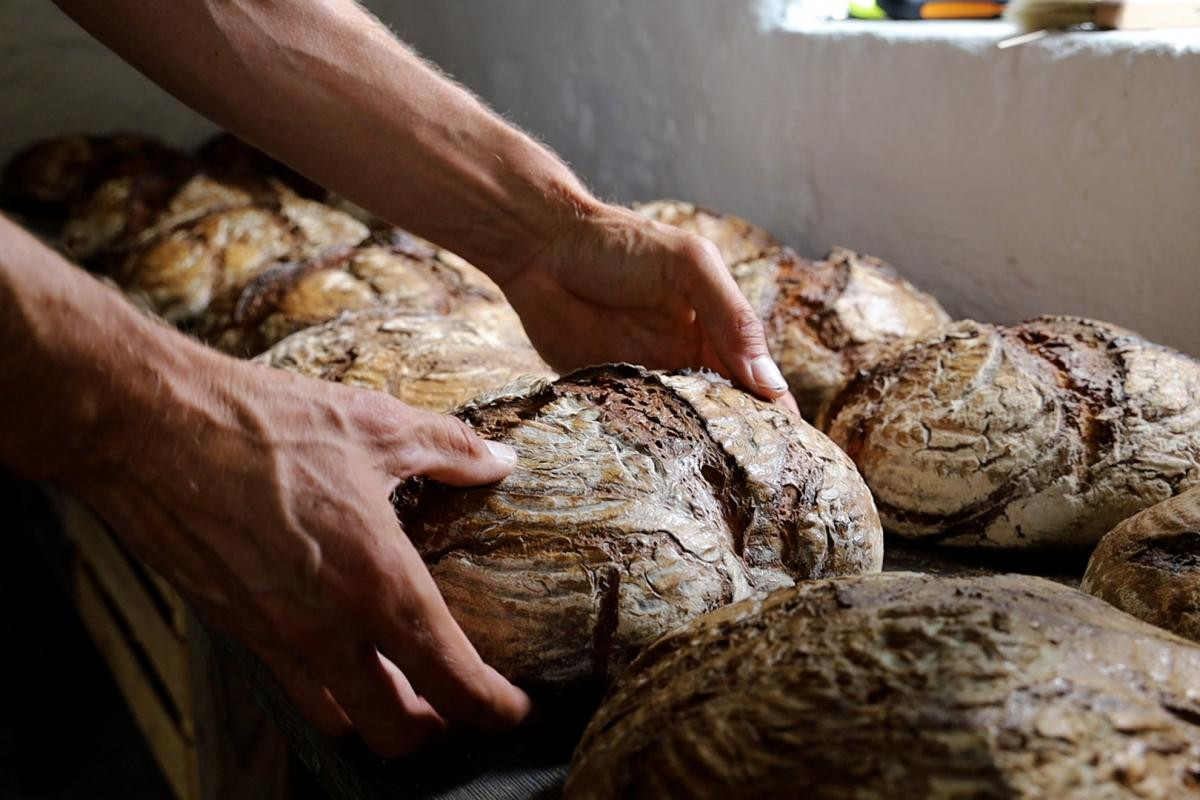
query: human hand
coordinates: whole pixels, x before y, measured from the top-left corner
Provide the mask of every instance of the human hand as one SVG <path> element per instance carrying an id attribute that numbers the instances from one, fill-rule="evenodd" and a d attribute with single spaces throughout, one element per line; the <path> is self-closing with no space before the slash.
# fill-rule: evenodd
<path id="1" fill-rule="evenodd" d="M 647 219 L 617 206 L 598 206 L 561 226 L 522 268 L 504 274 L 501 285 L 538 350 L 551 365 L 561 370 L 602 362 L 627 361 L 654 368 L 707 367 L 732 379 L 767 399 L 778 399 L 795 412 L 796 408 L 783 378 L 768 352 L 761 323 L 733 280 L 714 244 L 703 238 Z"/>
<path id="2" fill-rule="evenodd" d="M 164 372 L 152 406 L 131 409 L 131 422 L 110 439 L 119 456 L 74 487 L 153 566 L 172 582 L 207 620 L 254 651 L 317 730 L 333 736 L 357 729 L 371 749 L 384 756 L 412 752 L 456 725 L 496 730 L 518 724 L 529 712 L 529 699 L 483 662 L 451 616 L 420 557 L 396 520 L 388 495 L 400 479 L 421 474 L 458 486 L 495 482 L 511 470 L 516 457 L 507 446 L 482 441 L 460 420 L 407 407 L 387 395 L 324 383 L 196 352 L 188 354 L 201 363 Z"/>

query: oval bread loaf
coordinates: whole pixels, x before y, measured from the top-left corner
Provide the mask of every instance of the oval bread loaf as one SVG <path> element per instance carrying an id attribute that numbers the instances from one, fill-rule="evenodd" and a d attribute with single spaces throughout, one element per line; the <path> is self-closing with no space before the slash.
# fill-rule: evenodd
<path id="1" fill-rule="evenodd" d="M 822 404 L 849 378 L 900 342 L 927 335 L 949 322 L 948 315 L 934 298 L 916 289 L 881 260 L 835 246 L 823 260 L 812 262 L 783 247 L 731 266 L 733 276 L 763 322 L 769 348 L 780 367 L 803 414 L 812 420 Z"/>
<path id="2" fill-rule="evenodd" d="M 1200 481 L 1200 362 L 1109 324 L 1077 318 L 1043 317 L 1009 328 L 965 321 L 879 362 L 851 381 L 826 407 L 819 425 L 853 458 L 873 491 L 887 531 L 953 545 L 1074 548 L 1092 545 L 1117 522 Z"/>
<path id="3" fill-rule="evenodd" d="M 395 228 L 377 235 L 374 242 L 357 247 L 336 247 L 305 261 L 279 263 L 265 270 L 244 286 L 238 286 L 213 300 L 201 315 L 193 333 L 224 351 L 241 356 L 257 354 L 296 331 L 327 321 L 343 311 L 385 307 L 408 313 L 443 314 L 475 304 L 506 305 L 502 293 L 487 277 L 466 262 L 449 260 L 434 246 Z"/>
<path id="4" fill-rule="evenodd" d="M 1082 585 L 1084 590 L 1143 620 L 1200 643 L 1200 488 L 1195 488 L 1151 507 L 1122 522 L 1102 539 L 1090 559 Z"/>
<path id="5" fill-rule="evenodd" d="M 575 754 L 564 794 L 566 800 L 763 797 L 850 798 L 1055 798 L 1061 800 L 1195 797 L 1200 791 L 1200 648 L 1129 617 L 1090 596 L 1038 578 L 1011 575 L 971 578 L 939 578 L 908 573 L 888 573 L 805 583 L 695 619 L 648 648 L 616 686 L 592 720 Z"/>
<path id="6" fill-rule="evenodd" d="M 256 358 L 257 362 L 307 376 L 385 392 L 409 404 L 429 410 L 447 412 L 485 392 L 497 390 L 524 376 L 552 379 L 555 375 L 526 340 L 518 319 L 507 305 L 482 302 L 451 315 L 423 314 L 385 308 L 346 312 L 326 323 L 305 329 L 289 336 Z"/>
<path id="7" fill-rule="evenodd" d="M 898 341 L 927 335 L 950 321 L 936 299 L 918 290 L 882 260 L 836 246 L 820 261 L 811 261 L 782 246 L 772 234 L 737 217 L 673 200 L 661 200 L 634 206 L 644 216 L 704 236 L 716 244 L 739 287 L 763 323 L 770 352 L 779 365 L 803 415 L 814 419 L 821 404 L 857 370 L 867 365 Z"/>
<path id="8" fill-rule="evenodd" d="M 153 138 L 137 134 L 121 132 L 107 135 L 70 135 L 36 142 L 15 155 L 5 167 L 0 193 L 6 207 L 21 211 L 63 216 L 99 185 L 108 180 L 133 175 L 143 176 L 148 189 L 161 182 L 172 180 L 191 167 L 191 158 Z"/>
<path id="9" fill-rule="evenodd" d="M 265 198 L 200 175 L 187 182 L 171 200 L 165 213 L 150 227 L 137 234 L 127 246 L 121 246 L 110 276 L 128 293 L 139 298 L 171 322 L 185 325 L 197 320 L 214 298 L 241 286 L 278 261 L 310 258 L 333 246 L 358 244 L 369 235 L 366 227 L 349 216 L 301 197 L 279 182 L 271 182 L 271 198 Z"/>
<path id="10" fill-rule="evenodd" d="M 622 365 L 588 369 L 462 408 L 457 413 L 485 438 L 513 445 L 520 459 L 513 473 L 493 487 L 459 488 L 415 480 L 397 489 L 397 510 L 406 532 L 424 558 L 453 614 L 485 660 L 509 678 L 536 688 L 579 688 L 599 685 L 622 670 L 642 646 L 687 620 L 719 606 L 801 579 L 880 570 L 883 538 L 869 493 L 847 458 L 815 429 L 713 376 L 695 373 L 664 374 Z"/>

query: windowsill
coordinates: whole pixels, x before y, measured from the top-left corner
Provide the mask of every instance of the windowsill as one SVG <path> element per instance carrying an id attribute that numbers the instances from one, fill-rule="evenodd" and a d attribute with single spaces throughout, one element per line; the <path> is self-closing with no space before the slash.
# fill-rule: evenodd
<path id="1" fill-rule="evenodd" d="M 1019 30 L 1014 24 L 1003 20 L 973 20 L 877 21 L 855 20 L 819 21 L 787 19 L 770 25 L 773 30 L 818 37 L 843 38 L 865 37 L 893 41 L 943 42 L 971 49 L 991 46 L 1018 34 Z M 1182 52 L 1200 52 L 1200 28 L 1180 28 L 1145 31 L 1083 31 L 1052 34 L 1017 48 L 1035 48 L 1063 52 L 1080 49 L 1094 50 L 1129 51 L 1170 49 Z"/>

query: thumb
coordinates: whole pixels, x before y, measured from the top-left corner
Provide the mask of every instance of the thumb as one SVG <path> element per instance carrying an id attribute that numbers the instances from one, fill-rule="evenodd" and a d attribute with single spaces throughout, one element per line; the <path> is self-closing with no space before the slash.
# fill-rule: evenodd
<path id="1" fill-rule="evenodd" d="M 698 245 L 686 251 L 693 280 L 681 283 L 696 312 L 698 322 L 704 330 L 712 350 L 729 376 L 765 399 L 775 399 L 787 393 L 788 386 L 774 360 L 769 354 L 762 324 L 724 264 L 716 247 L 706 240 L 699 240 Z"/>
<path id="2" fill-rule="evenodd" d="M 411 474 L 423 475 L 448 484 L 459 486 L 471 486 L 497 481 L 508 475 L 516 465 L 516 452 L 507 444 L 482 439 L 465 423 L 453 416 L 428 412 L 423 412 L 414 422 L 415 444 L 405 471 Z"/>

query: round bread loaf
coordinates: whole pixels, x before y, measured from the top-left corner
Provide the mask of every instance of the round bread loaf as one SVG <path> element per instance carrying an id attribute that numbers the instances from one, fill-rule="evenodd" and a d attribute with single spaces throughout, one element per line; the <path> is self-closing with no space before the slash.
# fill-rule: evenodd
<path id="1" fill-rule="evenodd" d="M 380 236 L 382 240 L 365 246 L 335 248 L 303 262 L 285 262 L 272 266 L 247 283 L 211 301 L 193 332 L 218 348 L 242 357 L 257 354 L 294 332 L 330 320 L 342 311 L 384 307 L 412 313 L 444 314 L 474 303 L 505 304 L 502 293 L 486 276 L 465 262 L 444 260 L 438 248 L 394 228 Z"/>
<path id="2" fill-rule="evenodd" d="M 495 486 L 462 489 L 414 479 L 397 489 L 397 510 L 406 532 L 423 557 L 457 621 L 487 661 L 511 679 L 536 688 L 580 688 L 599 685 L 622 670 L 642 646 L 682 623 L 713 608 L 801 579 L 880 570 L 883 538 L 870 496 L 850 461 L 817 430 L 708 373 L 661 373 L 620 365 L 590 368 L 464 407 L 457 413 L 483 437 L 513 445 L 520 459 L 514 472 Z"/>
<path id="3" fill-rule="evenodd" d="M 1200 643 L 1200 488 L 1194 488 L 1147 509 L 1122 522 L 1102 539 L 1091 557 L 1082 584 L 1084 590 L 1143 620 Z"/>
<path id="4" fill-rule="evenodd" d="M 820 261 L 811 261 L 782 246 L 770 233 L 739 218 L 673 200 L 662 200 L 635 205 L 637 211 L 647 217 L 704 236 L 716 244 L 740 288 L 764 324 L 769 350 L 779 365 L 803 415 L 814 419 L 822 403 L 859 369 L 871 363 L 897 341 L 928 335 L 951 319 L 936 300 L 899 276 L 891 266 L 879 259 L 836 246 Z"/>
<path id="5" fill-rule="evenodd" d="M 1042 317 L 1008 329 L 966 320 L 879 362 L 849 382 L 823 411 L 820 426 L 854 459 L 876 498 L 885 529 L 902 535 L 964 546 L 1035 547 L 1081 547 L 1093 545 L 1117 522 L 1200 481 L 1200 363 L 1107 323 L 1067 317 Z"/>
<path id="6" fill-rule="evenodd" d="M 243 189 L 199 175 L 188 181 L 170 200 L 164 213 L 149 227 L 131 236 L 131 228 L 119 210 L 114 216 L 91 208 L 98 213 L 78 216 L 69 221 L 65 241 L 77 254 L 110 252 L 115 266 L 108 270 L 119 286 L 173 323 L 186 324 L 195 320 L 214 298 L 246 283 L 277 261 L 306 259 L 337 245 L 356 245 L 368 236 L 368 229 L 353 218 L 295 194 L 280 182 L 270 182 L 270 197 L 256 196 Z M 119 190 L 111 200 L 98 205 L 108 208 L 123 208 Z M 79 246 L 80 241 L 90 242 L 86 249 Z M 112 226 L 102 220 L 116 220 Z"/>
<path id="7" fill-rule="evenodd" d="M 147 193 L 162 192 L 156 184 L 173 179 L 189 167 L 191 160 L 185 155 L 150 137 L 124 132 L 101 136 L 71 135 L 37 142 L 15 155 L 6 166 L 0 193 L 6 206 L 16 210 L 56 215 L 63 215 L 97 186 L 110 179 L 132 175 L 144 176 Z"/>
<path id="8" fill-rule="evenodd" d="M 1195 797 L 1200 791 L 1200 648 L 1112 609 L 1086 594 L 1038 578 L 1012 575 L 957 579 L 889 573 L 806 583 L 702 616 L 655 643 L 641 655 L 594 716 L 577 750 L 563 796 L 568 800 L 651 798 L 809 797 L 814 798 L 1054 798 L 1058 800 Z"/>
<path id="9" fill-rule="evenodd" d="M 64 249 L 77 261 L 101 270 L 111 269 L 142 234 L 165 220 L 180 221 L 198 217 L 209 211 L 245 206 L 257 203 L 278 204 L 274 194 L 266 184 L 252 192 L 249 188 L 221 182 L 207 175 L 190 170 L 184 175 L 151 170 L 113 176 L 99 184 L 76 204 L 62 231 L 61 239 Z"/>
<path id="10" fill-rule="evenodd" d="M 633 209 L 647 218 L 703 236 L 716 244 L 726 264 L 732 264 L 758 256 L 782 244 L 769 232 L 738 217 L 721 213 L 681 201 L 664 199 L 655 201 L 634 204 Z"/>
<path id="11" fill-rule="evenodd" d="M 927 335 L 949 322 L 948 315 L 934 298 L 917 290 L 881 260 L 835 246 L 823 260 L 812 262 L 783 247 L 730 266 L 738 285 L 764 323 L 769 349 L 780 367 L 803 414 L 814 419 L 821 405 L 849 378 L 903 340 Z"/>
<path id="12" fill-rule="evenodd" d="M 346 312 L 326 323 L 300 331 L 284 339 L 255 359 L 260 363 L 307 376 L 386 392 L 408 404 L 429 410 L 449 411 L 485 392 L 497 390 L 523 376 L 550 379 L 556 376 L 527 341 L 516 315 L 507 305 L 482 302 L 447 316 L 409 312 L 389 308 Z"/>
<path id="13" fill-rule="evenodd" d="M 229 134 L 219 134 L 208 141 L 193 158 L 150 142 L 129 153 L 139 140 L 125 142 L 123 137 L 106 137 L 104 152 L 115 151 L 106 161 L 86 165 L 82 180 L 85 191 L 77 192 L 62 236 L 64 248 L 77 260 L 104 270 L 142 233 L 167 219 L 175 220 L 216 210 L 251 204 L 273 207 L 280 205 L 277 183 L 306 198 L 324 194 L 319 188 L 278 162 Z"/>

